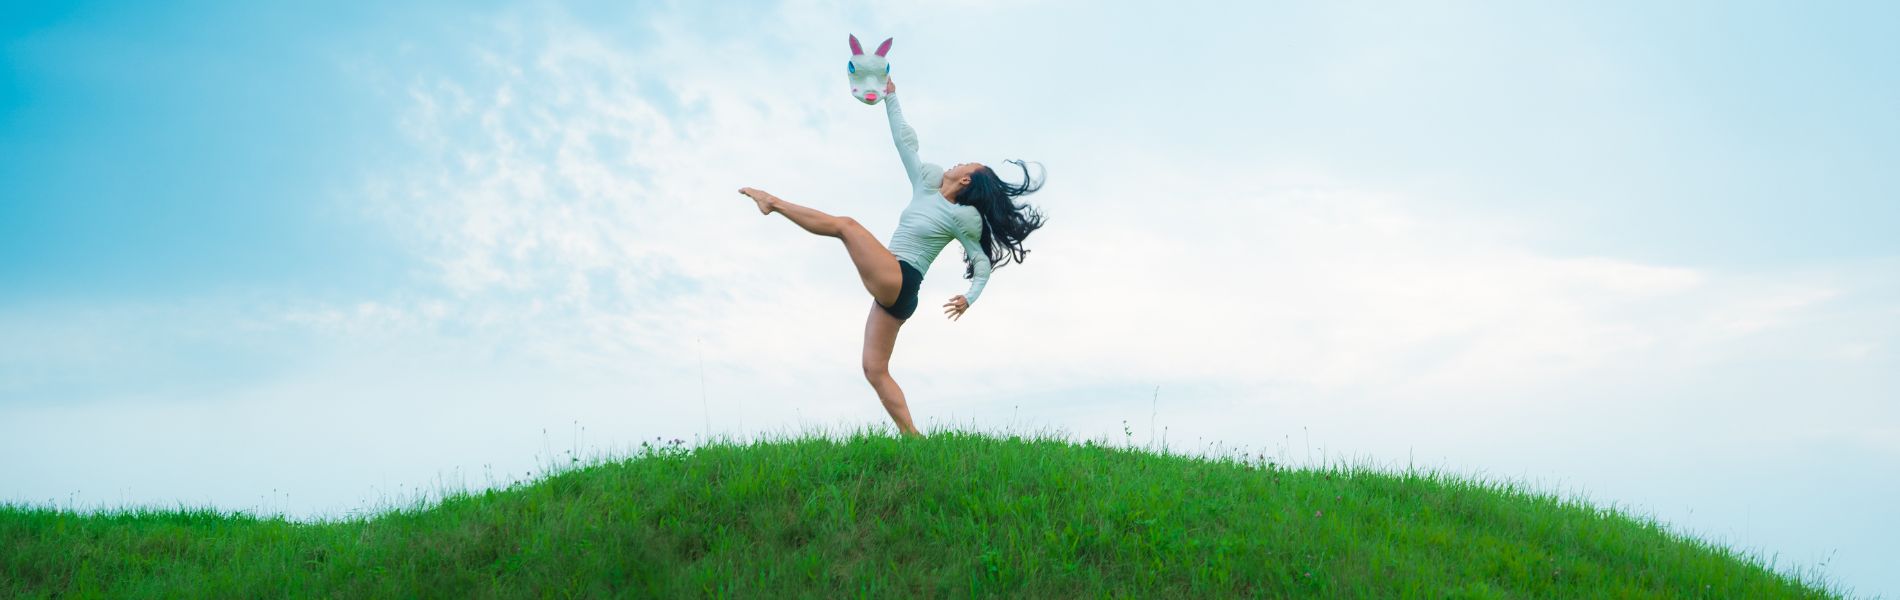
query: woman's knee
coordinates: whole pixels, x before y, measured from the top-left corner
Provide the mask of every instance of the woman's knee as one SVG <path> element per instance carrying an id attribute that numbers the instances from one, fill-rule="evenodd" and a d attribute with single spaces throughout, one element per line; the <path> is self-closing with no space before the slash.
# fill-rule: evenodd
<path id="1" fill-rule="evenodd" d="M 857 232 L 869 232 L 861 224 L 851 217 L 845 216 L 835 217 L 835 225 L 841 238 L 845 235 Z"/>
<path id="2" fill-rule="evenodd" d="M 888 362 L 870 359 L 866 359 L 862 365 L 864 374 L 867 380 L 873 383 L 889 378 Z"/>

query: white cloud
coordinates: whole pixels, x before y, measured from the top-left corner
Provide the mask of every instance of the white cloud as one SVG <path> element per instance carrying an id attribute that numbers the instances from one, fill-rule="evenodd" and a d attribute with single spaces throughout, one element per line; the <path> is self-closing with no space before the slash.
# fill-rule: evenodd
<path id="1" fill-rule="evenodd" d="M 566 361 L 608 366 L 633 360 L 668 360 L 697 338 L 720 346 L 724 357 L 771 377 L 854 360 L 866 300 L 835 242 L 807 236 L 779 218 L 761 219 L 731 190 L 747 184 L 887 230 L 903 194 L 879 110 L 850 103 L 808 65 L 834 58 L 815 51 L 768 52 L 759 45 L 658 27 L 659 44 L 632 52 L 601 32 L 554 14 L 506 25 L 507 42 L 477 47 L 483 69 L 459 78 L 425 71 L 411 77 L 405 129 L 426 152 L 416 164 L 394 165 L 372 187 L 439 265 L 453 300 L 431 300 L 434 311 L 520 337 Z M 1016 368 L 1055 385 L 1107 380 L 1211 380 L 1361 389 L 1459 388 L 1525 384 L 1653 354 L 1660 345 L 1682 352 L 1774 329 L 1842 292 L 1832 287 L 1725 284 L 1721 274 L 1599 257 L 1553 256 L 1533 250 L 1487 222 L 1420 216 L 1415 199 L 1343 184 L 1297 186 L 1278 182 L 1324 180 L 1299 173 L 1258 174 L 1197 169 L 1192 161 L 1103 148 L 1090 155 L 1065 156 L 1040 201 L 1055 218 L 1032 241 L 1032 261 L 1000 270 L 985 301 L 962 323 L 945 326 L 926 309 L 907 329 L 902 347 L 943 348 L 957 360 L 898 359 L 903 367 L 969 379 Z M 926 284 L 926 306 L 961 289 L 952 248 Z M 969 146 L 983 130 L 924 131 L 924 145 Z M 913 118 L 936 107 L 925 96 L 910 103 Z M 997 120 L 998 130 L 1033 126 Z"/>

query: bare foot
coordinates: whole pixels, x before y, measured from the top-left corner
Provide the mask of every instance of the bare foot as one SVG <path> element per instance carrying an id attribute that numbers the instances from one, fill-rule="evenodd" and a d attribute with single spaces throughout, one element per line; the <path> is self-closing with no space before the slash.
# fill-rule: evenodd
<path id="1" fill-rule="evenodd" d="M 754 200 L 763 215 L 770 215 L 773 209 L 772 204 L 777 198 L 768 193 L 747 187 L 739 190 L 740 193 L 749 197 Z"/>

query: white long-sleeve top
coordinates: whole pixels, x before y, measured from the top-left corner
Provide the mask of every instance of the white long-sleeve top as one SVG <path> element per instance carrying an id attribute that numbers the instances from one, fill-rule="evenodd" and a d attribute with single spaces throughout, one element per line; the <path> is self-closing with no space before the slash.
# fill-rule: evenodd
<path id="1" fill-rule="evenodd" d="M 918 144 L 915 132 L 905 121 L 895 93 L 884 98 L 894 142 L 912 185 L 913 198 L 901 215 L 889 248 L 894 255 L 924 275 L 941 250 L 953 239 L 960 241 L 967 254 L 975 263 L 970 289 L 962 296 L 973 306 L 983 289 L 992 270 L 991 261 L 981 247 L 982 217 L 976 208 L 952 203 L 940 194 L 944 170 L 938 165 L 922 162 L 918 155 Z"/>

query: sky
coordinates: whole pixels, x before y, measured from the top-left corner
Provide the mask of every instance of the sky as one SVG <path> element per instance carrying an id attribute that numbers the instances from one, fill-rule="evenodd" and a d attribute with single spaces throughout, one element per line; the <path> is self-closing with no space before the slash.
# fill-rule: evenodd
<path id="1" fill-rule="evenodd" d="M 923 427 L 1050 432 L 1193 452 L 1244 450 L 1285 460 L 1438 469 L 1612 504 L 1867 595 L 1900 596 L 1900 510 L 1900 234 L 1900 42 L 1889 34 L 1900 13 L 1891 3 L 1121 2 L 1046 1 L 909 3 L 793 0 L 750 3 L 7 3 L 0 19 L 0 500 L 79 507 L 206 505 L 311 518 L 360 513 L 424 491 L 516 480 L 559 456 L 622 451 L 647 439 L 757 438 L 887 423 L 858 366 L 867 300 L 840 245 L 758 213 L 735 189 L 747 185 L 890 232 L 908 195 L 881 110 L 849 99 L 846 36 L 895 40 L 889 57 L 925 160 L 942 164 L 1030 159 L 1047 168 L 1047 187 L 1029 199 L 1050 215 L 1026 262 L 997 270 L 978 305 L 956 323 L 923 309 L 904 329 L 892 367 Z M 923 306 L 964 291 L 957 251 L 945 251 L 923 285 Z"/>

